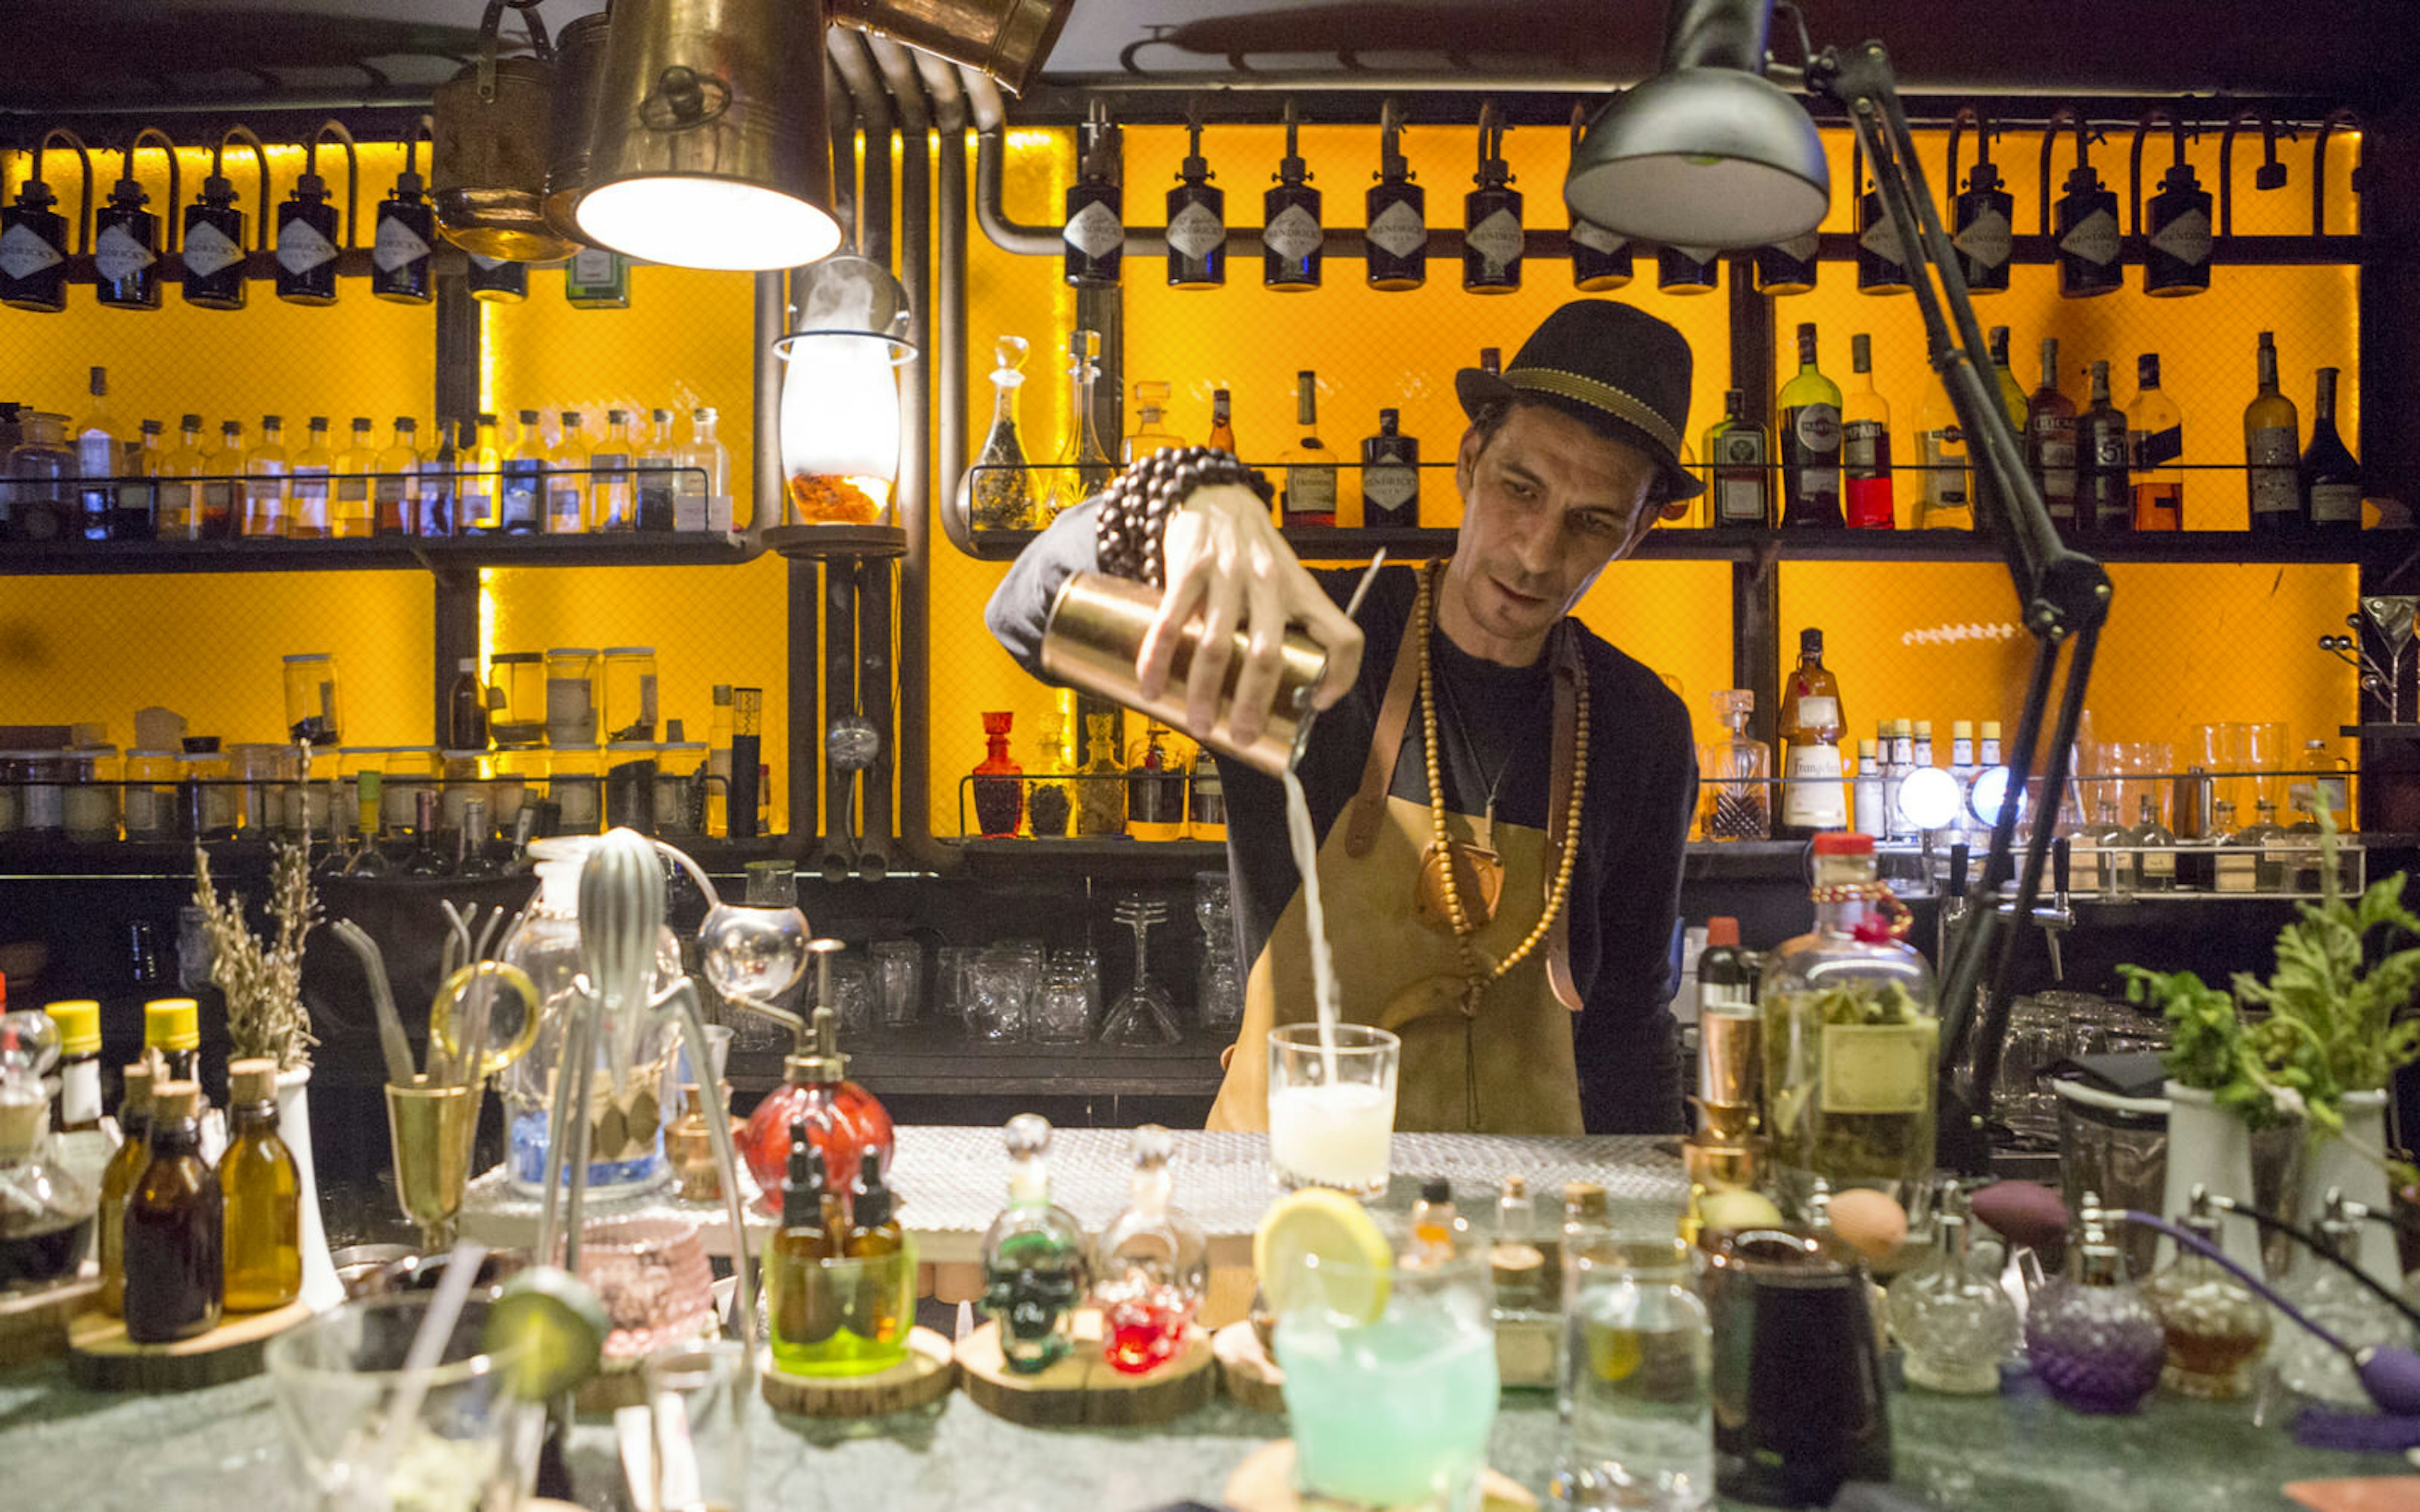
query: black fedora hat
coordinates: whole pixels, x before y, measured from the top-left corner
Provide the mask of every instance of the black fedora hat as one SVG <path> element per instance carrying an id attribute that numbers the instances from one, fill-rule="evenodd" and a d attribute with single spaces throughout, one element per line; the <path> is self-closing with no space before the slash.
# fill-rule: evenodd
<path id="1" fill-rule="evenodd" d="M 1704 483 L 1682 465 L 1680 452 L 1691 394 L 1692 353 L 1686 339 L 1675 327 L 1637 308 L 1606 300 L 1577 300 L 1562 305 L 1543 321 L 1498 377 L 1472 367 L 1458 371 L 1455 390 L 1466 413 L 1474 417 L 1490 403 L 1516 396 L 1545 403 L 1648 455 L 1662 471 L 1665 500 L 1689 499 L 1704 492 Z"/>

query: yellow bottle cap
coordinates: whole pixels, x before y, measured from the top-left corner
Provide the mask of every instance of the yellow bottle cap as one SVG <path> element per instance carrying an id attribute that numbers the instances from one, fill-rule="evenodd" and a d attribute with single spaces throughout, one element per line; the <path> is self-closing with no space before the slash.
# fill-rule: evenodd
<path id="1" fill-rule="evenodd" d="M 100 1026 L 100 1004 L 93 1000 L 65 1000 L 46 1005 L 45 1011 L 55 1026 L 61 1037 L 63 1054 L 70 1057 L 98 1054 L 101 1043 Z"/>
<path id="2" fill-rule="evenodd" d="M 198 1004 L 193 997 L 158 999 L 146 1004 L 145 1011 L 146 1047 L 168 1051 L 198 1049 Z"/>

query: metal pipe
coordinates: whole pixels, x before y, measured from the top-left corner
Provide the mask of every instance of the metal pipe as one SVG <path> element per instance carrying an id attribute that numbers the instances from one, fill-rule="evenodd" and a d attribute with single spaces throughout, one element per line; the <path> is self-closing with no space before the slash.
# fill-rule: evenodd
<path id="1" fill-rule="evenodd" d="M 160 230 L 161 253 L 175 253 L 181 245 L 180 174 L 175 142 L 160 130 L 147 126 L 137 130 L 125 150 L 125 177 L 134 178 L 134 156 L 148 138 L 161 145 L 167 166 L 167 198 Z"/>
<path id="2" fill-rule="evenodd" d="M 2071 126 L 2075 133 L 2078 169 L 2088 166 L 2086 152 L 2087 126 L 2081 114 L 2071 107 L 2063 105 L 2054 110 L 2044 125 L 2039 169 L 2040 212 L 2040 231 L 2045 237 L 2053 236 L 2051 174 L 2051 159 L 2062 125 Z"/>
<path id="3" fill-rule="evenodd" d="M 343 246 L 349 249 L 358 247 L 358 202 L 359 174 L 356 144 L 352 136 L 340 121 L 332 118 L 322 123 L 306 145 L 305 175 L 316 176 L 316 148 L 333 132 L 343 147 L 347 162 L 348 192 L 347 212 L 343 224 Z"/>
<path id="4" fill-rule="evenodd" d="M 2339 128 L 2349 128 L 2359 133 L 2363 129 L 2359 115 L 2349 107 L 2338 107 L 2328 114 L 2319 125 L 2314 148 L 2312 193 L 2314 236 L 2325 235 L 2326 162 L 2330 135 Z M 2361 160 L 2357 158 L 2348 185 L 2355 195 L 2355 235 L 2360 233 L 2360 195 L 2363 188 Z"/>
<path id="5" fill-rule="evenodd" d="M 766 271 L 755 274 L 752 342 L 752 508 L 746 532 L 752 547 L 760 544 L 764 530 L 785 523 L 786 502 L 780 443 L 782 360 L 774 345 L 787 331 L 783 272 Z"/>
<path id="6" fill-rule="evenodd" d="M 861 134 L 859 157 L 861 172 L 857 218 L 857 247 L 861 255 L 888 266 L 891 219 L 891 140 L 892 118 L 889 96 L 877 77 L 861 33 L 845 27 L 830 27 L 826 32 L 827 54 L 845 83 Z"/>
<path id="7" fill-rule="evenodd" d="M 76 250 L 82 255 L 91 255 L 95 207 L 93 201 L 94 183 L 89 147 L 75 132 L 64 128 L 52 128 L 42 138 L 35 150 L 32 178 L 37 181 L 42 180 L 40 157 L 54 140 L 63 140 L 78 157 L 82 173 L 82 185 L 75 240 Z"/>
<path id="8" fill-rule="evenodd" d="M 2255 188 L 2263 191 L 2285 186 L 2286 165 L 2277 158 L 2277 124 L 2266 105 L 2247 105 L 2235 110 L 2221 134 L 2218 202 L 2220 237 L 2232 236 L 2232 190 L 2231 159 L 2232 143 L 2239 128 L 2248 120 L 2258 120 L 2263 137 L 2264 162 L 2255 176 Z"/>
<path id="9" fill-rule="evenodd" d="M 931 372 L 928 351 L 933 187 L 931 114 L 909 50 L 887 39 L 868 35 L 866 44 L 892 97 L 903 142 L 899 177 L 899 229 L 894 259 L 909 308 L 909 336 L 917 350 L 898 374 L 903 443 L 893 505 L 908 544 L 895 584 L 897 658 L 893 667 L 893 588 L 887 571 L 879 573 L 861 615 L 861 686 L 868 690 L 866 712 L 885 736 L 866 786 L 866 850 L 861 871 L 871 877 L 888 871 L 889 857 L 876 847 L 903 837 L 894 808 L 892 784 L 912 741 L 921 757 L 929 739 L 928 702 L 918 697 L 913 726 L 907 720 L 911 685 L 921 693 L 929 675 L 930 532 L 933 501 Z M 921 787 L 908 786 L 900 794 L 911 809 L 924 801 Z"/>
<path id="10" fill-rule="evenodd" d="M 824 563 L 824 720 L 820 735 L 827 737 L 834 720 L 857 714 L 856 636 L 858 607 L 858 577 L 863 563 L 854 558 L 834 555 Z M 837 882 L 847 878 L 854 859 L 852 837 L 855 831 L 854 774 L 826 755 L 824 831 L 817 848 L 824 880 Z"/>
<path id="11" fill-rule="evenodd" d="M 1062 233 L 1056 229 L 1016 222 L 1009 218 L 1002 206 L 1004 129 L 996 127 L 980 131 L 977 139 L 975 216 L 986 239 L 1001 250 L 1021 256 L 1057 256 L 1062 251 Z"/>
<path id="12" fill-rule="evenodd" d="M 264 147 L 259 138 L 248 128 L 239 124 L 226 130 L 213 149 L 212 177 L 224 177 L 223 154 L 228 141 L 240 141 L 251 148 L 258 169 L 258 203 L 260 207 L 256 238 L 257 250 L 264 252 L 271 250 L 271 228 L 275 217 L 271 197 L 271 177 Z"/>
<path id="13" fill-rule="evenodd" d="M 2138 122 L 2130 155 L 2130 234 L 2139 237 L 2142 233 L 2142 160 L 2146 139 L 2154 122 L 2165 121 L 2172 129 L 2174 135 L 2174 162 L 2182 165 L 2186 161 L 2185 133 L 2180 118 L 2164 107 L 2154 106 L 2145 110 Z"/>
<path id="14" fill-rule="evenodd" d="M 847 82 L 828 54 L 825 61 L 827 124 L 832 153 L 833 213 L 842 229 L 844 247 L 855 246 L 857 235 L 857 195 L 855 108 Z"/>
<path id="15" fill-rule="evenodd" d="M 1953 114 L 1948 128 L 1946 162 L 1945 197 L 1953 207 L 1960 193 L 1958 168 L 1962 133 L 1970 125 L 1975 131 L 1977 148 L 1976 164 L 1978 168 L 1991 163 L 1990 146 L 1993 131 L 1989 120 L 1977 106 L 1962 103 Z"/>
<path id="16" fill-rule="evenodd" d="M 978 132 L 1001 130 L 1005 124 L 1005 103 L 997 83 L 979 71 L 962 67 L 958 69 L 973 123 Z"/>

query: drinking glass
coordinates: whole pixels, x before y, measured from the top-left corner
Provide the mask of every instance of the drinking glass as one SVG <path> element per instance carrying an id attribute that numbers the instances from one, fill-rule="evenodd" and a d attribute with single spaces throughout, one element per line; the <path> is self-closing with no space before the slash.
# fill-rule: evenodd
<path id="1" fill-rule="evenodd" d="M 842 1034 L 856 1037 L 873 1029 L 877 1018 L 877 991 L 871 963 L 866 956 L 849 950 L 833 958 L 830 978 L 837 1026 Z"/>
<path id="2" fill-rule="evenodd" d="M 923 948 L 914 940 L 876 941 L 870 947 L 879 988 L 880 1020 L 885 1026 L 898 1026 L 915 1023 L 923 1012 Z"/>
<path id="3" fill-rule="evenodd" d="M 1235 932 L 1230 878 L 1224 872 L 1196 873 L 1194 893 L 1196 918 L 1202 933 L 1202 952 L 1197 974 L 1197 1005 L 1202 1023 L 1209 1030 L 1231 1033 L 1239 1026 L 1244 1011 L 1245 975 L 1240 959 L 1240 942 Z"/>
<path id="4" fill-rule="evenodd" d="M 1101 986 L 1098 950 L 1087 947 L 1052 952 L 1047 963 L 1034 1006 L 1031 1036 L 1036 1042 L 1063 1044 L 1087 1042 L 1099 1015 Z"/>
<path id="5" fill-rule="evenodd" d="M 1689 1512 L 1711 1504 L 1714 1493 L 1711 1332 L 1706 1308 L 1695 1291 L 1690 1249 L 1677 1241 L 1619 1241 L 1607 1238 L 1566 1245 L 1563 1251 L 1565 1343 L 1559 1397 L 1563 1446 L 1554 1487 L 1558 1505 L 1644 1512 Z"/>
<path id="6" fill-rule="evenodd" d="M 1475 1506 L 1499 1395 L 1487 1247 L 1470 1243 L 1442 1261 L 1417 1251 L 1407 1229 L 1388 1234 L 1398 1261 L 1385 1271 L 1304 1255 L 1295 1261 L 1294 1274 L 1267 1281 L 1270 1295 L 1285 1299 L 1272 1332 L 1302 1490 L 1330 1504 L 1357 1509 L 1417 1508 L 1441 1512 Z"/>
<path id="7" fill-rule="evenodd" d="M 2239 775 L 2246 769 L 2244 741 L 2247 725 L 2213 722 L 2195 725 L 2191 750 L 2195 752 L 2195 763 L 2212 775 L 2211 805 L 2213 813 L 2216 802 L 2225 801 L 2234 805 L 2240 815 L 2251 815 L 2252 809 Z"/>
<path id="8" fill-rule="evenodd" d="M 967 966 L 963 990 L 970 1039 L 986 1042 L 1017 1042 L 1028 1037 L 1032 1000 L 1038 992 L 1044 957 L 1040 944 L 1016 942 L 990 947 L 980 951 Z"/>
<path id="9" fill-rule="evenodd" d="M 2275 774 L 2288 770 L 2289 764 L 2284 722 L 2255 722 L 2240 725 L 2243 769 L 2251 775 L 2242 785 L 2248 789 L 2252 804 L 2239 803 L 2239 814 L 2247 825 L 2257 820 L 2256 805 L 2262 800 L 2271 803 L 2280 814 L 2286 810 L 2286 780 Z"/>
<path id="10" fill-rule="evenodd" d="M 2160 775 L 2177 772 L 2174 747 L 2164 742 L 2113 742 L 2104 748 L 2111 771 L 2118 777 L 2118 823 L 2132 829 L 2140 824 L 2140 800 L 2147 795 L 2153 800 L 2153 811 L 2173 827 L 2177 820 L 2169 814 L 2173 779 Z"/>
<path id="11" fill-rule="evenodd" d="M 2070 1016 L 2066 1006 L 2048 995 L 2014 997 L 1992 1095 L 1992 1115 L 2025 1141 L 2055 1141 L 2057 1132 L 2057 1099 L 2042 1074 L 2070 1053 Z"/>
<path id="12" fill-rule="evenodd" d="M 1401 1041 L 1389 1031 L 1355 1024 L 1337 1024 L 1332 1046 L 1324 1045 L 1316 1023 L 1279 1026 L 1268 1032 L 1269 1163 L 1281 1187 L 1327 1186 L 1368 1198 L 1384 1194 L 1388 1184 Z"/>
<path id="13" fill-rule="evenodd" d="M 944 1024 L 957 1024 L 964 1028 L 968 1021 L 967 998 L 965 989 L 966 969 L 979 951 L 978 947 L 940 946 L 936 951 L 936 1013 Z"/>
<path id="14" fill-rule="evenodd" d="M 657 1351 L 644 1363 L 651 1446 L 644 1471 L 653 1479 L 652 1497 L 641 1503 L 675 1512 L 747 1512 L 749 1469 L 747 1422 L 754 1383 L 743 1346 L 735 1339 Z"/>

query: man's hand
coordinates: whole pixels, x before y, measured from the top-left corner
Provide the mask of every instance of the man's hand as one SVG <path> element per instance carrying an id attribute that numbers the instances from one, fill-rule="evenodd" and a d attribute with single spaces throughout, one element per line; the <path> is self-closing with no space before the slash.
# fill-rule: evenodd
<path id="1" fill-rule="evenodd" d="M 1177 644 L 1187 625 L 1199 614 L 1202 624 L 1202 645 L 1188 671 L 1187 725 L 1196 732 L 1211 728 L 1238 628 L 1249 638 L 1229 723 L 1234 741 L 1247 746 L 1261 734 L 1276 696 L 1283 637 L 1290 622 L 1298 622 L 1327 655 L 1326 672 L 1312 698 L 1319 710 L 1332 705 L 1354 684 L 1363 647 L 1363 634 L 1305 570 L 1277 530 L 1264 501 L 1240 485 L 1219 484 L 1198 488 L 1169 519 L 1162 545 L 1167 589 L 1136 660 L 1140 690 L 1144 699 L 1157 699 L 1167 686 Z"/>

